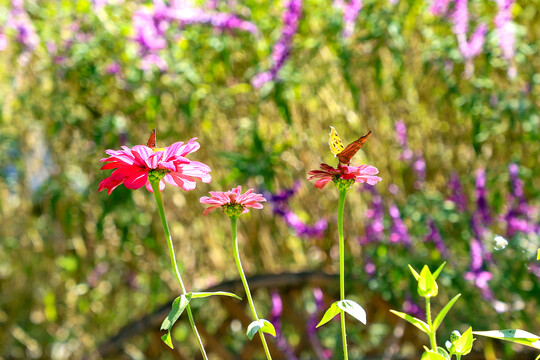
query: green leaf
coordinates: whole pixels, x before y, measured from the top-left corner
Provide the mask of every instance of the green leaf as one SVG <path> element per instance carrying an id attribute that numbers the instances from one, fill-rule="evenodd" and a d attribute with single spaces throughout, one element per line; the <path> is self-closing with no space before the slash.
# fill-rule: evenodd
<path id="1" fill-rule="evenodd" d="M 460 293 L 453 298 L 447 304 L 436 317 L 433 322 L 433 327 L 434 331 L 436 331 L 442 322 L 448 312 L 461 295 Z"/>
<path id="2" fill-rule="evenodd" d="M 390 310 L 390 312 L 398 316 L 407 321 L 419 329 L 423 332 L 429 335 L 429 333 L 430 333 L 428 324 L 417 318 L 405 313 L 396 311 L 394 310 Z"/>
<path id="3" fill-rule="evenodd" d="M 408 266 L 413 275 L 417 281 L 419 280 L 420 276 L 414 269 L 410 264 Z"/>
<path id="4" fill-rule="evenodd" d="M 243 299 L 237 295 L 233 293 L 221 291 L 216 291 L 218 292 L 192 292 L 192 297 L 193 299 L 198 298 L 203 298 L 213 296 L 227 296 L 235 298 L 239 300 Z"/>
<path id="5" fill-rule="evenodd" d="M 471 332 L 475 335 L 479 335 L 512 342 L 532 347 L 540 350 L 540 337 L 526 331 L 517 329 L 509 329 L 507 330 L 479 331 Z"/>
<path id="6" fill-rule="evenodd" d="M 362 306 L 351 300 L 342 300 L 337 302 L 337 306 L 342 310 L 352 316 L 359 321 L 365 325 L 367 321 L 366 318 L 367 317 L 366 312 Z"/>
<path id="7" fill-rule="evenodd" d="M 335 317 L 337 314 L 341 313 L 342 310 L 338 307 L 338 302 L 334 302 L 325 313 L 323 317 L 316 327 L 317 328 L 325 324 Z"/>
<path id="8" fill-rule="evenodd" d="M 466 355 L 471 352 L 474 339 L 472 333 L 472 329 L 470 326 L 457 340 L 453 342 L 455 349 L 454 348 L 455 353 L 461 355 L 461 356 Z"/>
<path id="9" fill-rule="evenodd" d="M 258 319 L 260 320 L 256 320 L 249 324 L 246 334 L 250 340 L 253 338 L 256 333 L 260 330 L 264 333 L 267 333 L 275 337 L 276 335 L 275 329 L 272 323 L 271 324 L 268 320 L 262 319 Z"/>
<path id="10" fill-rule="evenodd" d="M 437 352 L 438 354 L 443 356 L 446 360 L 451 360 L 451 357 L 445 349 L 441 347 L 437 347 Z"/>
<path id="11" fill-rule="evenodd" d="M 442 262 L 444 263 L 439 266 L 439 267 L 433 274 L 434 279 L 436 280 L 441 272 L 446 263 L 447 262 Z"/>
<path id="12" fill-rule="evenodd" d="M 438 353 L 431 350 L 426 350 L 422 355 L 421 360 L 447 360 L 444 356 Z"/>
<path id="13" fill-rule="evenodd" d="M 428 298 L 436 296 L 438 293 L 438 286 L 434 278 L 427 265 L 425 265 L 422 270 L 420 274 L 420 278 L 418 281 L 418 286 L 417 291 L 420 296 Z"/>
<path id="14" fill-rule="evenodd" d="M 167 330 L 167 333 L 160 338 L 172 349 L 174 349 L 171 338 L 171 330 L 176 321 L 177 321 L 187 306 L 188 306 L 192 296 L 192 292 L 178 297 L 173 301 L 172 308 L 170 312 L 163 322 L 161 326 L 160 330 Z"/>

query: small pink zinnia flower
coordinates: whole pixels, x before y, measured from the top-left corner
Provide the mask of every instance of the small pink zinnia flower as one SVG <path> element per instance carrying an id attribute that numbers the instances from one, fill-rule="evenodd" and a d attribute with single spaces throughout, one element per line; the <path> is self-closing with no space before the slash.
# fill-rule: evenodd
<path id="1" fill-rule="evenodd" d="M 203 215 L 207 215 L 211 210 L 222 207 L 225 213 L 230 217 L 236 217 L 243 213 L 249 212 L 249 208 L 262 209 L 263 205 L 259 203 L 267 200 L 260 194 L 253 193 L 253 189 L 250 189 L 243 194 L 241 194 L 241 186 L 225 192 L 219 191 L 210 191 L 210 197 L 203 197 L 200 199 L 200 203 L 212 205 L 203 211 Z"/>
<path id="2" fill-rule="evenodd" d="M 335 182 L 340 179 L 345 180 L 354 180 L 354 182 L 367 183 L 370 185 L 374 185 L 383 179 L 374 175 L 379 172 L 376 167 L 368 165 L 352 166 L 343 165 L 339 164 L 337 169 L 327 164 L 323 163 L 320 166 L 321 170 L 311 170 L 308 174 L 311 176 L 307 180 L 316 180 L 314 184 L 317 188 L 321 189 L 325 187 L 328 182 L 333 181 Z M 350 182 L 349 187 L 353 184 Z"/>
<path id="3" fill-rule="evenodd" d="M 137 189 L 145 185 L 148 191 L 152 192 L 150 181 L 159 181 L 159 189 L 163 190 L 166 183 L 179 187 L 186 191 L 195 189 L 197 179 L 206 183 L 211 182 L 210 168 L 205 164 L 187 159 L 185 156 L 198 150 L 200 146 L 195 137 L 186 143 L 182 142 L 177 142 L 168 147 L 162 148 L 143 145 L 137 145 L 132 148 L 122 146 L 122 150 L 107 150 L 106 152 L 110 157 L 99 160 L 106 163 L 100 170 L 116 169 L 110 176 L 102 180 L 99 185 L 99 192 L 107 188 L 109 196 L 117 186 L 123 184 L 129 189 Z"/>

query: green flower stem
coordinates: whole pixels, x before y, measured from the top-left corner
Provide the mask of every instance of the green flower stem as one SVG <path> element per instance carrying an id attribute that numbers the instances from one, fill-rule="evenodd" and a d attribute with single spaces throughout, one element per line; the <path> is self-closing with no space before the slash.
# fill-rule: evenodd
<path id="1" fill-rule="evenodd" d="M 340 190 L 338 206 L 338 227 L 339 249 L 340 285 L 340 300 L 345 300 L 345 278 L 344 249 L 343 218 L 345 199 L 347 192 L 346 188 L 345 190 Z M 344 355 L 344 359 L 347 360 L 348 356 L 346 334 L 345 313 L 343 310 L 340 312 L 341 322 L 341 328 L 343 345 Z"/>
<path id="2" fill-rule="evenodd" d="M 435 330 L 433 327 L 431 316 L 430 299 L 430 297 L 426 297 L 426 318 L 430 331 L 429 335 L 430 341 L 431 346 L 433 351 L 437 351 L 436 337 Z"/>
<path id="3" fill-rule="evenodd" d="M 151 183 L 158 210 L 167 241 L 172 270 L 180 286 L 182 295 L 187 293 L 186 289 L 181 277 L 176 260 L 175 255 L 174 248 L 171 235 L 165 213 L 163 201 L 161 192 L 159 188 L 159 181 L 151 182 Z M 201 338 L 196 327 L 193 317 L 190 305 L 188 304 L 186 308 L 190 323 L 197 340 L 200 351 L 203 357 L 203 359 L 208 360 L 208 358 Z"/>
<path id="4" fill-rule="evenodd" d="M 243 269 L 240 259 L 239 252 L 237 233 L 237 217 L 230 217 L 232 228 L 232 236 L 235 250 L 234 253 L 235 260 L 239 274 L 245 290 L 248 301 L 252 314 L 254 321 L 259 320 L 252 298 L 250 291 Z M 260 328 L 258 332 L 259 333 L 267 359 L 272 360 L 268 346 L 265 339 L 263 331 Z"/>

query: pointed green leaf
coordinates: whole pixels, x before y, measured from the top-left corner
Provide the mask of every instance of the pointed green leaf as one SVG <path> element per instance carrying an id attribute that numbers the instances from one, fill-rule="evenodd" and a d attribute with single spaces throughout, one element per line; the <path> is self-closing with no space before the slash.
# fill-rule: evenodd
<path id="1" fill-rule="evenodd" d="M 423 354 L 421 358 L 421 360 L 447 360 L 444 356 L 439 354 L 439 353 L 429 350 L 426 350 Z"/>
<path id="2" fill-rule="evenodd" d="M 174 347 L 172 343 L 171 334 L 169 330 L 167 333 L 161 336 L 162 341 L 172 349 L 174 349 Z"/>
<path id="3" fill-rule="evenodd" d="M 170 348 L 174 348 L 172 344 L 171 337 L 170 333 L 172 328 L 175 323 L 179 318 L 187 306 L 188 306 L 192 296 L 192 292 L 178 297 L 173 301 L 172 308 L 170 312 L 163 322 L 161 326 L 160 330 L 167 330 L 167 334 L 164 334 L 161 338 Z"/>
<path id="4" fill-rule="evenodd" d="M 442 262 L 444 263 L 439 266 L 439 267 L 433 274 L 434 279 L 436 280 L 444 267 L 446 263 L 447 262 Z"/>
<path id="5" fill-rule="evenodd" d="M 414 269 L 410 264 L 408 266 L 411 272 L 417 281 L 419 280 L 420 276 Z"/>
<path id="6" fill-rule="evenodd" d="M 401 312 L 396 311 L 394 310 L 390 310 L 390 312 L 398 316 L 407 321 L 419 329 L 423 332 L 427 334 L 429 334 L 429 328 L 428 324 L 421 320 L 408 314 Z"/>
<path id="7" fill-rule="evenodd" d="M 235 298 L 239 300 L 242 300 L 242 298 L 233 293 L 221 291 L 216 291 L 218 292 L 192 292 L 192 297 L 193 299 L 198 298 L 203 298 L 213 296 L 227 296 Z"/>
<path id="8" fill-rule="evenodd" d="M 250 340 L 254 337 L 256 333 L 260 330 L 264 333 L 267 333 L 275 337 L 276 335 L 275 329 L 273 325 L 268 320 L 262 319 L 258 319 L 260 320 L 256 320 L 249 324 L 246 334 Z"/>
<path id="9" fill-rule="evenodd" d="M 512 342 L 532 347 L 540 350 L 540 337 L 526 331 L 517 329 L 509 329 L 507 330 L 479 331 L 474 331 L 473 334 L 503 340 Z"/>
<path id="10" fill-rule="evenodd" d="M 434 331 L 436 331 L 444 319 L 446 315 L 451 308 L 461 295 L 460 293 L 453 298 L 447 304 L 436 317 L 433 322 L 433 327 Z"/>
<path id="11" fill-rule="evenodd" d="M 338 306 L 337 303 L 339 302 L 334 302 L 325 313 L 323 317 L 316 327 L 317 328 L 323 325 L 328 322 L 332 319 L 338 314 L 342 311 Z"/>
<path id="12" fill-rule="evenodd" d="M 363 308 L 363 307 L 356 303 L 356 302 L 349 300 L 343 300 L 337 302 L 337 306 L 342 310 L 344 311 L 365 325 L 367 321 L 366 318 L 367 317 L 366 312 Z"/>
<path id="13" fill-rule="evenodd" d="M 451 360 L 451 357 L 445 349 L 441 347 L 437 347 L 437 353 L 442 356 L 447 360 Z"/>
<path id="14" fill-rule="evenodd" d="M 272 323 L 269 321 L 265 319 L 260 319 L 260 321 L 262 321 L 264 325 L 263 326 L 260 330 L 264 332 L 262 333 L 267 333 L 273 336 L 274 337 L 276 337 L 276 332 L 274 327 Z"/>
<path id="15" fill-rule="evenodd" d="M 461 356 L 466 355 L 471 352 L 474 339 L 472 333 L 472 329 L 470 326 L 457 340 L 452 343 L 455 345 L 455 353 L 461 355 Z"/>
<path id="16" fill-rule="evenodd" d="M 438 293 L 438 286 L 434 278 L 427 265 L 425 265 L 422 270 L 420 274 L 420 278 L 418 281 L 418 286 L 417 291 L 420 296 L 428 298 L 436 296 Z"/>

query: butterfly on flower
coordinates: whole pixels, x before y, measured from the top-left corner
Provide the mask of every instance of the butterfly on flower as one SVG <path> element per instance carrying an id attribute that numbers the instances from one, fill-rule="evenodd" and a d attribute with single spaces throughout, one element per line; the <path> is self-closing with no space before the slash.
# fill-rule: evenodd
<path id="1" fill-rule="evenodd" d="M 156 148 L 156 131 L 157 130 L 153 129 L 151 134 L 147 143 L 147 146 L 153 149 L 154 148 Z"/>
<path id="2" fill-rule="evenodd" d="M 344 146 L 335 128 L 331 126 L 331 129 L 329 143 L 330 148 L 335 157 L 338 157 L 340 163 L 347 165 L 349 164 L 351 159 L 363 146 L 371 135 L 373 131 L 369 131 L 366 135 L 362 136 L 358 139 L 345 147 Z"/>

